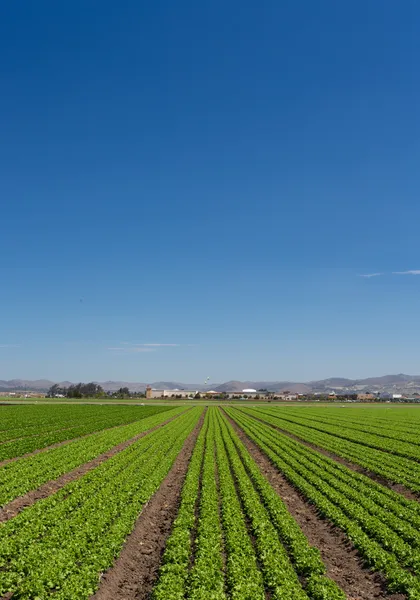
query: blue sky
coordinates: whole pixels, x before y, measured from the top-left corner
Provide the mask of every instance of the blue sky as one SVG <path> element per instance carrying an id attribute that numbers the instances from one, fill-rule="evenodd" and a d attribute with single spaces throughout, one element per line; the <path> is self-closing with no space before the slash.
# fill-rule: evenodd
<path id="1" fill-rule="evenodd" d="M 419 234 L 420 94 L 420 5 L 414 0 L 396 4 L 394 0 L 247 2 L 152 2 L 30 2 L 23 0 L 0 6 L 1 93 L 0 98 L 0 186 L 1 208 L 0 263 L 0 377 L 150 381 L 162 379 L 184 381 L 240 379 L 305 380 L 331 376 L 360 377 L 395 372 L 420 373 L 418 361 L 420 274 L 399 272 L 420 270 Z"/>

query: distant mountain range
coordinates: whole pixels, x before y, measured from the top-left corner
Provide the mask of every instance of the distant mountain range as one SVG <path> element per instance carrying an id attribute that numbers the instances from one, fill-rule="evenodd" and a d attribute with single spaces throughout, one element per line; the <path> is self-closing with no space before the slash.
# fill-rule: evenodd
<path id="1" fill-rule="evenodd" d="M 373 391 L 384 394 L 401 393 L 405 394 L 420 393 L 420 376 L 400 374 L 362 379 L 332 378 L 316 381 L 311 381 L 302 383 L 289 381 L 240 381 L 234 380 L 219 384 L 213 383 L 205 384 L 183 383 L 168 381 L 149 382 L 154 389 L 173 389 L 202 390 L 210 389 L 221 392 L 228 391 L 241 391 L 248 388 L 278 392 L 287 390 L 293 393 L 326 393 L 333 392 L 340 393 Z M 73 383 L 69 381 L 57 382 L 43 379 L 35 380 L 11 379 L 13 380 L 0 380 L 0 392 L 25 391 L 36 391 L 45 392 L 56 382 L 63 387 L 67 387 Z M 149 383 L 139 382 L 111 381 L 98 382 L 106 391 L 115 391 L 122 387 L 127 387 L 134 392 L 144 391 Z"/>

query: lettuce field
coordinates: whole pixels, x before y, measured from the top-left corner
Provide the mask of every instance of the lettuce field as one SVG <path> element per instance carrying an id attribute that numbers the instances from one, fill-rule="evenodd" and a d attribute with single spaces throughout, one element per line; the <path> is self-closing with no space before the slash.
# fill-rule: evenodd
<path id="1" fill-rule="evenodd" d="M 32 405 L 0 407 L 0 600 L 267 600 L 373 600 L 420 600 L 420 409 L 416 407 L 360 406 L 252 406 L 158 406 Z"/>

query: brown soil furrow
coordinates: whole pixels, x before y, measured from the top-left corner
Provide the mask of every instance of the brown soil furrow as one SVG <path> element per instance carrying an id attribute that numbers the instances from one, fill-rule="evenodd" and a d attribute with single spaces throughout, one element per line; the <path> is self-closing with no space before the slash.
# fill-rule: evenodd
<path id="1" fill-rule="evenodd" d="M 204 411 L 197 425 L 184 444 L 170 471 L 157 491 L 145 506 L 139 516 L 132 532 L 127 538 L 120 555 L 116 560 L 114 564 L 102 577 L 99 589 L 90 599 L 95 600 L 145 600 L 149 598 L 157 577 L 161 558 L 167 540 L 171 532 L 172 524 L 177 514 L 183 485 L 195 444 L 204 420 Z"/>
<path id="2" fill-rule="evenodd" d="M 387 594 L 384 577 L 380 574 L 373 572 L 365 568 L 356 548 L 341 530 L 328 521 L 320 517 L 315 507 L 307 502 L 277 469 L 263 452 L 242 430 L 230 417 L 226 415 L 233 427 L 270 484 L 281 498 L 311 544 L 319 549 L 329 577 L 338 584 L 347 596 L 348 600 L 403 600 L 407 597 L 402 594 Z"/>
<path id="3" fill-rule="evenodd" d="M 37 454 L 49 451 L 65 445 L 75 441 L 83 439 L 94 435 L 104 431 L 107 431 L 133 424 L 131 423 L 122 424 L 103 429 L 80 436 L 77 436 L 73 438 L 44 447 L 22 455 L 0 461 L 0 468 L 10 463 L 15 462 L 21 459 L 26 458 L 37 455 Z"/>
<path id="4" fill-rule="evenodd" d="M 180 415 L 176 415 L 166 421 L 119 444 L 92 460 L 64 474 L 57 479 L 47 482 L 35 490 L 32 490 L 23 496 L 16 498 L 0 509 L 0 523 L 7 521 L 15 517 L 23 510 L 34 503 L 55 493 L 69 483 L 81 477 L 102 463 L 133 444 L 141 438 L 164 426 Z"/>
<path id="5" fill-rule="evenodd" d="M 345 466 L 354 472 L 362 474 L 368 477 L 378 483 L 402 495 L 406 498 L 412 500 L 419 501 L 419 495 L 405 487 L 404 485 L 393 482 L 359 465 L 341 457 L 316 445 L 301 438 L 300 437 L 281 428 L 252 415 L 252 417 L 264 424 L 267 425 L 292 439 L 297 442 Z"/>

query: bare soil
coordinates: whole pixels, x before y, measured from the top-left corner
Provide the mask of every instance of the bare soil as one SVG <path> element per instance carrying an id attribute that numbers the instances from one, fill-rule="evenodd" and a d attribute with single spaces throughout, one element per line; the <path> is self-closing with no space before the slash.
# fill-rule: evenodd
<path id="1" fill-rule="evenodd" d="M 147 600 L 150 596 L 153 587 L 157 578 L 161 557 L 179 507 L 180 497 L 183 485 L 193 450 L 204 419 L 204 412 L 198 424 L 187 439 L 173 466 L 157 491 L 143 509 L 139 516 L 132 532 L 128 537 L 120 555 L 110 569 L 102 576 L 99 589 L 90 600 Z"/>
<path id="2" fill-rule="evenodd" d="M 406 498 L 412 500 L 419 501 L 419 495 L 405 487 L 404 485 L 393 482 L 357 464 L 343 458 L 301 438 L 275 425 L 266 422 L 261 419 L 257 419 L 257 417 L 252 417 L 279 431 L 283 434 L 309 448 L 314 450 L 335 461 L 345 466 L 353 471 L 364 475 L 370 478 L 376 482 L 402 495 Z"/>
<path id="3" fill-rule="evenodd" d="M 119 444 L 92 460 L 64 474 L 57 479 L 47 482 L 37 489 L 33 490 L 22 496 L 15 499 L 0 509 L 0 523 L 15 517 L 23 510 L 32 505 L 39 500 L 43 499 L 55 493 L 69 483 L 81 477 L 102 463 L 133 444 L 141 438 L 162 427 L 180 415 L 175 415 L 166 421 Z"/>
<path id="4" fill-rule="evenodd" d="M 348 600 L 403 600 L 407 597 L 402 594 L 388 594 L 386 590 L 385 581 L 381 574 L 373 572 L 364 567 L 363 562 L 356 549 L 341 530 L 328 521 L 320 517 L 315 507 L 307 502 L 300 494 L 286 479 L 253 441 L 249 439 L 236 423 L 227 417 L 264 475 L 274 489 L 281 498 L 311 544 L 319 549 L 329 577 L 337 583 L 347 596 Z"/>

